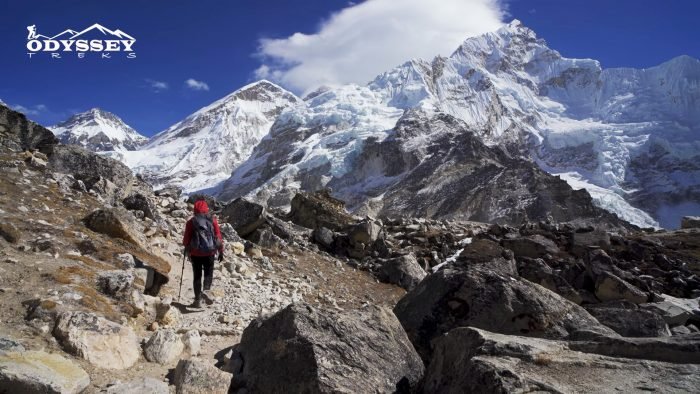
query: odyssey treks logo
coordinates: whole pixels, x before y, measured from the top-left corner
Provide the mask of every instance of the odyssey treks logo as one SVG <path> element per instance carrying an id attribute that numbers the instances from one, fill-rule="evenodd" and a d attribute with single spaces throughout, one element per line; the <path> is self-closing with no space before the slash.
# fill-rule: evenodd
<path id="1" fill-rule="evenodd" d="M 69 56 L 74 56 L 81 59 L 92 56 L 97 56 L 103 59 L 108 59 L 119 56 L 123 56 L 130 59 L 136 58 L 136 54 L 133 48 L 136 39 L 120 30 L 111 30 L 97 23 L 81 31 L 68 29 L 51 37 L 37 33 L 36 25 L 27 26 L 28 33 L 26 46 L 29 58 L 44 54 L 49 55 L 54 59 L 59 59 Z"/>

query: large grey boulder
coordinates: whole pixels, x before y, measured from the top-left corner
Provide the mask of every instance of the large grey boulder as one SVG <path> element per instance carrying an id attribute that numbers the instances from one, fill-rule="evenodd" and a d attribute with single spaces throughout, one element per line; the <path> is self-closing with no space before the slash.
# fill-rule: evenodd
<path id="1" fill-rule="evenodd" d="M 237 199 L 226 205 L 221 212 L 221 217 L 222 221 L 231 224 L 236 231 L 240 236 L 244 237 L 252 233 L 265 222 L 265 208 L 261 205 L 242 198 Z"/>
<path id="2" fill-rule="evenodd" d="M 501 333 L 558 339 L 594 335 L 616 335 L 611 329 L 602 325 L 583 308 L 536 284 L 506 272 L 506 268 L 496 269 L 491 268 L 502 264 L 497 258 L 493 262 L 452 269 L 444 269 L 427 277 L 415 288 L 404 296 L 397 304 L 394 311 L 423 360 L 427 362 L 431 355 L 431 340 L 457 327 L 469 326 Z"/>
<path id="3" fill-rule="evenodd" d="M 143 194 L 138 192 L 130 195 L 123 199 L 122 203 L 125 208 L 129 210 L 138 210 L 143 212 L 145 217 L 155 220 L 156 218 L 157 210 L 154 204 Z"/>
<path id="4" fill-rule="evenodd" d="M 144 356 L 149 361 L 158 363 L 164 365 L 168 365 L 178 360 L 180 355 L 184 349 L 184 344 L 180 337 L 174 329 L 161 329 L 151 336 L 144 347 Z"/>
<path id="5" fill-rule="evenodd" d="M 177 365 L 174 375 L 174 382 L 177 394 L 227 394 L 231 385 L 231 374 L 218 369 L 213 365 L 199 359 L 194 358 L 187 360 L 180 360 Z M 278 390 L 283 387 L 279 385 Z"/>
<path id="6" fill-rule="evenodd" d="M 130 270 L 129 271 L 119 270 L 114 270 L 110 271 L 106 271 L 99 274 L 98 279 L 98 286 L 103 293 L 118 298 L 125 298 L 130 294 L 135 278 L 134 272 Z"/>
<path id="7" fill-rule="evenodd" d="M 595 304 L 586 306 L 586 310 L 601 323 L 611 328 L 620 335 L 627 337 L 651 337 L 670 336 L 669 327 L 659 314 L 644 309 L 615 307 L 600 307 Z"/>
<path id="8" fill-rule="evenodd" d="M 105 394 L 128 394 L 132 393 L 165 394 L 169 394 L 170 391 L 167 383 L 150 377 L 141 377 L 125 383 L 120 383 L 110 386 L 105 390 Z"/>
<path id="9" fill-rule="evenodd" d="M 599 276 L 595 284 L 595 294 L 598 299 L 602 301 L 608 301 L 625 300 L 637 304 L 645 303 L 648 299 L 648 295 L 633 285 L 621 278 L 613 274 L 605 272 L 600 275 Z"/>
<path id="10" fill-rule="evenodd" d="M 239 382 L 250 392 L 278 392 L 283 388 L 288 392 L 326 393 L 335 392 L 353 393 L 358 392 L 394 392 L 398 386 L 406 388 L 415 386 L 422 376 L 424 367 L 396 318 L 389 309 L 375 307 L 365 310 L 345 312 L 341 313 L 313 307 L 306 304 L 293 304 L 264 320 L 253 321 L 244 331 L 238 350 L 241 359 L 242 369 L 234 372 L 234 381 Z"/>
<path id="11" fill-rule="evenodd" d="M 670 325 L 684 325 L 688 322 L 700 322 L 700 298 L 688 299 L 677 298 L 663 293 L 660 301 L 643 304 L 639 306 L 658 314 Z"/>
<path id="12" fill-rule="evenodd" d="M 406 255 L 386 260 L 380 263 L 377 273 L 378 278 L 382 281 L 398 285 L 407 290 L 413 289 L 426 276 L 426 272 L 421 267 L 413 254 Z"/>
<path id="13" fill-rule="evenodd" d="M 296 194 L 291 202 L 291 207 L 289 215 L 289 219 L 296 224 L 311 229 L 315 229 L 319 227 L 325 227 L 334 231 L 339 231 L 343 230 L 355 221 L 353 217 L 346 212 L 344 202 L 340 200 L 333 198 L 327 190 L 323 190 L 312 193 L 301 192 Z"/>
<path id="14" fill-rule="evenodd" d="M 82 392 L 90 383 L 90 379 L 88 375 L 78 364 L 59 355 L 38 351 L 0 352 L 0 393 L 33 393 L 70 394 Z"/>
<path id="15" fill-rule="evenodd" d="M 558 246 L 551 240 L 541 235 L 530 235 L 530 236 L 508 239 L 504 239 L 502 242 L 504 247 L 513 251 L 516 257 L 538 258 L 547 254 L 554 255 L 560 252 Z"/>
<path id="16" fill-rule="evenodd" d="M 86 216 L 83 220 L 86 227 L 93 231 L 107 235 L 113 238 L 120 238 L 148 250 L 148 244 L 144 235 L 142 226 L 136 221 L 134 215 L 123 208 L 105 208 L 95 210 Z"/>
<path id="17" fill-rule="evenodd" d="M 91 313 L 85 312 L 63 312 L 58 318 L 53 334 L 67 352 L 87 360 L 92 364 L 99 367 L 109 369 L 125 369 L 130 367 L 139 359 L 140 349 L 137 336 L 131 328 L 110 321 Z"/>
<path id="18" fill-rule="evenodd" d="M 537 392 L 555 392 L 559 393 L 580 392 L 610 393 L 619 392 L 695 392 L 700 384 L 700 365 L 630 359 L 589 353 L 581 353 L 582 349 L 572 349 L 570 342 L 498 334 L 474 328 L 455 328 L 446 334 L 436 338 L 434 354 L 427 369 L 422 391 L 426 393 Z"/>

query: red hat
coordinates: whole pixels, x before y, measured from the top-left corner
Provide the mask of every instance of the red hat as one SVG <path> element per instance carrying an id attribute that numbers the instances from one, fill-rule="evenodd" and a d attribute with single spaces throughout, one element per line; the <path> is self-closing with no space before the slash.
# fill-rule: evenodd
<path id="1" fill-rule="evenodd" d="M 200 200 L 195 202 L 194 207 L 194 214 L 205 214 L 209 212 L 209 209 L 207 204 L 205 200 Z"/>

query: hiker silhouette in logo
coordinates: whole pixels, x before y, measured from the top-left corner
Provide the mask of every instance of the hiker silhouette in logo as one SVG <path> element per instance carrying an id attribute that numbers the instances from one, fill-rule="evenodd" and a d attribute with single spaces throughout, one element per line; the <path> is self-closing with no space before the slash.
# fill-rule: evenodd
<path id="1" fill-rule="evenodd" d="M 192 263 L 195 299 L 191 306 L 195 308 L 202 308 L 202 297 L 206 303 L 210 305 L 214 302 L 209 292 L 212 285 L 215 258 L 217 254 L 219 262 L 223 262 L 224 254 L 223 241 L 217 219 L 210 214 L 206 201 L 200 200 L 195 202 L 193 216 L 186 224 L 183 239 L 183 243 Z"/>
<path id="2" fill-rule="evenodd" d="M 27 26 L 28 31 L 29 31 L 28 35 L 27 40 L 31 40 L 36 38 L 37 37 L 37 33 L 36 25 L 30 25 L 32 26 Z"/>

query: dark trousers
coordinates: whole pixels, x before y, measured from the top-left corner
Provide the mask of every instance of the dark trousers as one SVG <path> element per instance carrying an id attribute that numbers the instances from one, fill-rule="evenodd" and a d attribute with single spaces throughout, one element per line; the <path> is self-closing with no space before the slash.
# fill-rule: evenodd
<path id="1" fill-rule="evenodd" d="M 213 279 L 214 264 L 215 256 L 190 256 L 193 268 L 193 286 L 196 300 L 201 298 L 202 284 L 202 274 L 204 274 L 204 278 L 203 282 L 204 290 L 210 290 Z"/>

